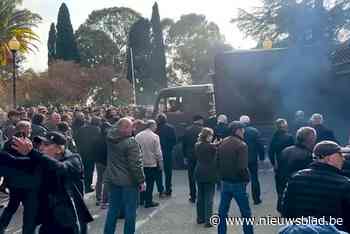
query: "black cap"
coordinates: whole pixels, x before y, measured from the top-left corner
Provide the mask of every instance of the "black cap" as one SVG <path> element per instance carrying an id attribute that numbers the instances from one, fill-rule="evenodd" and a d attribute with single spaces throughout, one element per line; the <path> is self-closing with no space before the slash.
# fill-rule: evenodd
<path id="1" fill-rule="evenodd" d="M 319 143 L 314 147 L 313 153 L 316 158 L 321 159 L 336 153 L 343 153 L 344 151 L 342 147 L 335 142 L 331 141 L 323 141 Z"/>
<path id="2" fill-rule="evenodd" d="M 245 124 L 243 122 L 239 121 L 233 121 L 229 124 L 229 128 L 232 134 L 233 133 L 238 129 L 242 129 L 245 128 Z"/>
<path id="3" fill-rule="evenodd" d="M 36 140 L 39 142 L 44 142 L 50 144 L 62 145 L 66 145 L 67 141 L 65 136 L 62 134 L 58 132 L 54 131 L 50 132 L 49 132 L 44 136 L 39 136 L 35 137 L 35 141 Z"/>

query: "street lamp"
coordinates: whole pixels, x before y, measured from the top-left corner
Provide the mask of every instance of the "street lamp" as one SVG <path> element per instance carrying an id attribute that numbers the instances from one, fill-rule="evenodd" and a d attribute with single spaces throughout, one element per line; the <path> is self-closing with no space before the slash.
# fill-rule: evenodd
<path id="1" fill-rule="evenodd" d="M 12 76 L 13 82 L 13 107 L 15 110 L 17 106 L 16 103 L 16 54 L 17 52 L 20 48 L 20 43 L 15 36 L 8 42 L 8 45 L 12 53 L 13 63 L 13 78 Z"/>

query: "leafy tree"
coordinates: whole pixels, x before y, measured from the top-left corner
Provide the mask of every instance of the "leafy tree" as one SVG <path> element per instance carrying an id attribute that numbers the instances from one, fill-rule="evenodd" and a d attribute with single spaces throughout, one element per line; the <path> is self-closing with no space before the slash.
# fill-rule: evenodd
<path id="1" fill-rule="evenodd" d="M 125 79 L 119 79 L 112 84 L 110 78 L 114 73 L 113 67 L 103 66 L 100 65 L 94 68 L 90 68 L 82 67 L 78 64 L 71 61 L 56 60 L 50 65 L 50 69 L 42 73 L 37 73 L 30 69 L 21 73 L 17 80 L 17 92 L 19 105 L 30 105 L 47 104 L 59 105 L 57 104 L 70 105 L 77 104 L 84 105 L 88 99 L 92 99 L 93 103 L 100 104 L 110 103 L 117 104 L 126 104 L 130 103 L 130 96 L 131 92 L 130 83 Z M 4 106 L 11 101 L 11 96 L 5 94 L 11 92 L 12 84 L 12 80 L 0 80 L 0 105 Z M 101 88 L 100 83 L 106 84 L 105 80 L 110 80 L 109 85 Z"/>
<path id="2" fill-rule="evenodd" d="M 91 83 L 90 88 L 90 93 L 94 101 L 99 104 L 104 104 L 108 103 L 111 104 L 113 101 L 113 91 L 114 85 L 112 81 L 112 79 L 115 74 L 113 67 L 109 66 L 99 65 L 94 68 L 90 69 L 90 74 L 93 82 Z"/>
<path id="3" fill-rule="evenodd" d="M 159 88 L 162 88 L 167 87 L 166 66 L 166 62 L 164 42 L 163 35 L 160 18 L 157 2 L 153 6 L 152 16 L 151 20 L 152 30 L 152 45 L 151 62 L 151 66 L 152 78 L 155 82 L 156 85 L 157 83 Z"/>
<path id="4" fill-rule="evenodd" d="M 94 99 L 99 103 L 106 103 L 111 102 L 112 88 L 111 80 L 115 77 L 120 78 L 127 78 L 127 67 L 128 35 L 133 24 L 141 18 L 141 15 L 135 11 L 129 8 L 112 7 L 92 12 L 84 23 L 79 28 L 76 32 L 76 36 L 79 49 L 81 56 L 81 65 L 86 67 L 97 68 L 101 66 L 106 67 L 113 67 L 113 72 L 109 77 L 105 76 L 104 79 L 98 79 L 99 81 L 95 87 Z"/>
<path id="5" fill-rule="evenodd" d="M 238 16 L 232 20 L 245 35 L 253 38 L 261 42 L 267 39 L 269 39 L 276 43 L 280 43 L 283 45 L 298 45 L 313 44 L 317 43 L 326 46 L 338 41 L 340 36 L 344 35 L 344 31 L 348 30 L 350 25 L 350 5 L 348 0 L 339 0 L 335 1 L 323 0 L 263 0 L 263 6 L 255 8 L 251 11 L 240 9 Z"/>
<path id="6" fill-rule="evenodd" d="M 33 28 L 37 26 L 41 22 L 41 17 L 37 14 L 33 13 L 26 9 L 18 9 L 15 7 L 23 1 L 15 0 L 17 1 L 9 0 L 1 0 L 0 3 L 0 65 L 4 65 L 11 62 L 12 57 L 10 51 L 8 47 L 8 42 L 14 35 L 20 43 L 20 52 L 25 53 L 34 49 L 38 49 L 34 43 L 39 41 L 39 37 L 33 32 Z"/>
<path id="7" fill-rule="evenodd" d="M 168 20 L 168 24 L 170 27 L 166 40 L 167 46 L 167 55 L 169 59 L 168 73 L 173 83 L 177 84 L 186 83 L 191 83 L 195 84 L 202 83 L 209 81 L 208 75 L 214 67 L 214 56 L 218 53 L 232 48 L 224 43 L 224 39 L 220 32 L 219 28 L 215 23 L 206 21 L 205 15 L 189 14 L 181 16 L 181 18 L 173 24 Z"/>
<path id="8" fill-rule="evenodd" d="M 50 28 L 48 40 L 48 63 L 49 65 L 55 60 L 56 56 L 56 32 L 55 25 L 56 24 L 52 23 Z"/>
<path id="9" fill-rule="evenodd" d="M 141 17 L 139 13 L 129 8 L 120 7 L 115 7 L 94 11 L 91 13 L 85 23 L 80 26 L 76 33 L 79 50 L 82 56 L 81 65 L 92 67 L 98 65 L 112 65 L 117 73 L 122 70 L 126 71 L 125 62 L 126 62 L 128 42 L 128 34 L 132 25 Z"/>
<path id="10" fill-rule="evenodd" d="M 76 31 L 76 37 L 81 59 L 80 64 L 86 67 L 94 67 L 100 65 L 113 66 L 116 55 L 115 51 L 118 49 L 116 45 L 106 33 L 100 30 L 95 30 L 89 27 L 83 25 Z"/>
<path id="11" fill-rule="evenodd" d="M 50 65 L 50 75 L 48 71 L 38 74 L 28 71 L 21 75 L 18 80 L 19 102 L 28 101 L 34 104 L 85 104 L 86 100 L 90 97 L 96 81 L 96 77 L 92 71 L 86 68 L 80 67 L 80 65 L 72 61 L 57 60 Z"/>
<path id="12" fill-rule="evenodd" d="M 131 92 L 132 88 L 130 82 L 126 79 L 120 77 L 116 77 L 112 80 L 109 78 L 115 75 L 113 67 L 109 66 L 104 66 L 100 65 L 95 68 L 90 69 L 91 76 L 94 81 L 94 85 L 91 90 L 92 90 L 92 98 L 94 103 L 99 105 L 108 103 L 113 105 L 120 104 L 120 105 L 129 104 L 131 101 Z M 100 85 L 103 84 L 103 86 Z"/>
<path id="13" fill-rule="evenodd" d="M 62 3 L 59 10 L 57 22 L 57 26 L 56 49 L 56 58 L 59 59 L 67 61 L 72 61 L 79 62 L 80 59 L 78 50 L 73 31 L 73 28 L 71 23 L 69 11 L 65 3 Z"/>

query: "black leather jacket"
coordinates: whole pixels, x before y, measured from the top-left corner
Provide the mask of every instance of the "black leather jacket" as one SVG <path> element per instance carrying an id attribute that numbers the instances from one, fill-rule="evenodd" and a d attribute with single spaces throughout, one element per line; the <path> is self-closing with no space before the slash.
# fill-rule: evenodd
<path id="1" fill-rule="evenodd" d="M 56 220 L 55 224 L 74 227 L 78 234 L 80 229 L 79 226 L 82 223 L 87 223 L 93 221 L 93 219 L 84 201 L 83 168 L 82 162 L 79 154 L 74 154 L 67 150 L 65 152 L 64 156 L 58 160 L 46 156 L 34 150 L 27 156 L 34 161 L 42 165 L 44 169 L 43 174 L 44 178 L 40 196 L 41 201 L 39 211 L 40 216 L 38 220 L 40 224 L 50 223 L 53 230 L 56 228 L 52 224 L 52 219 Z"/>
<path id="2" fill-rule="evenodd" d="M 283 198 L 282 205 L 282 215 L 285 217 L 299 217 L 303 216 L 324 217 L 343 218 L 344 226 L 337 227 L 348 232 L 350 231 L 349 213 L 350 193 L 350 179 L 342 175 L 340 170 L 325 163 L 315 162 L 307 169 L 298 172 L 289 179 Z"/>

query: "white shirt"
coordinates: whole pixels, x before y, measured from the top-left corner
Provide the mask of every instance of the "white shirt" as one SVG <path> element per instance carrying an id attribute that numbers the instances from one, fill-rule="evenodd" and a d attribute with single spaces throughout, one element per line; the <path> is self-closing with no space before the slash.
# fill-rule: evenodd
<path id="1" fill-rule="evenodd" d="M 159 137 L 158 135 L 154 133 L 151 129 L 145 129 L 136 135 L 135 139 L 139 144 L 140 145 L 143 157 L 143 163 L 144 167 L 156 167 L 159 165 L 162 169 L 163 165 L 163 159 L 160 142 Z"/>

